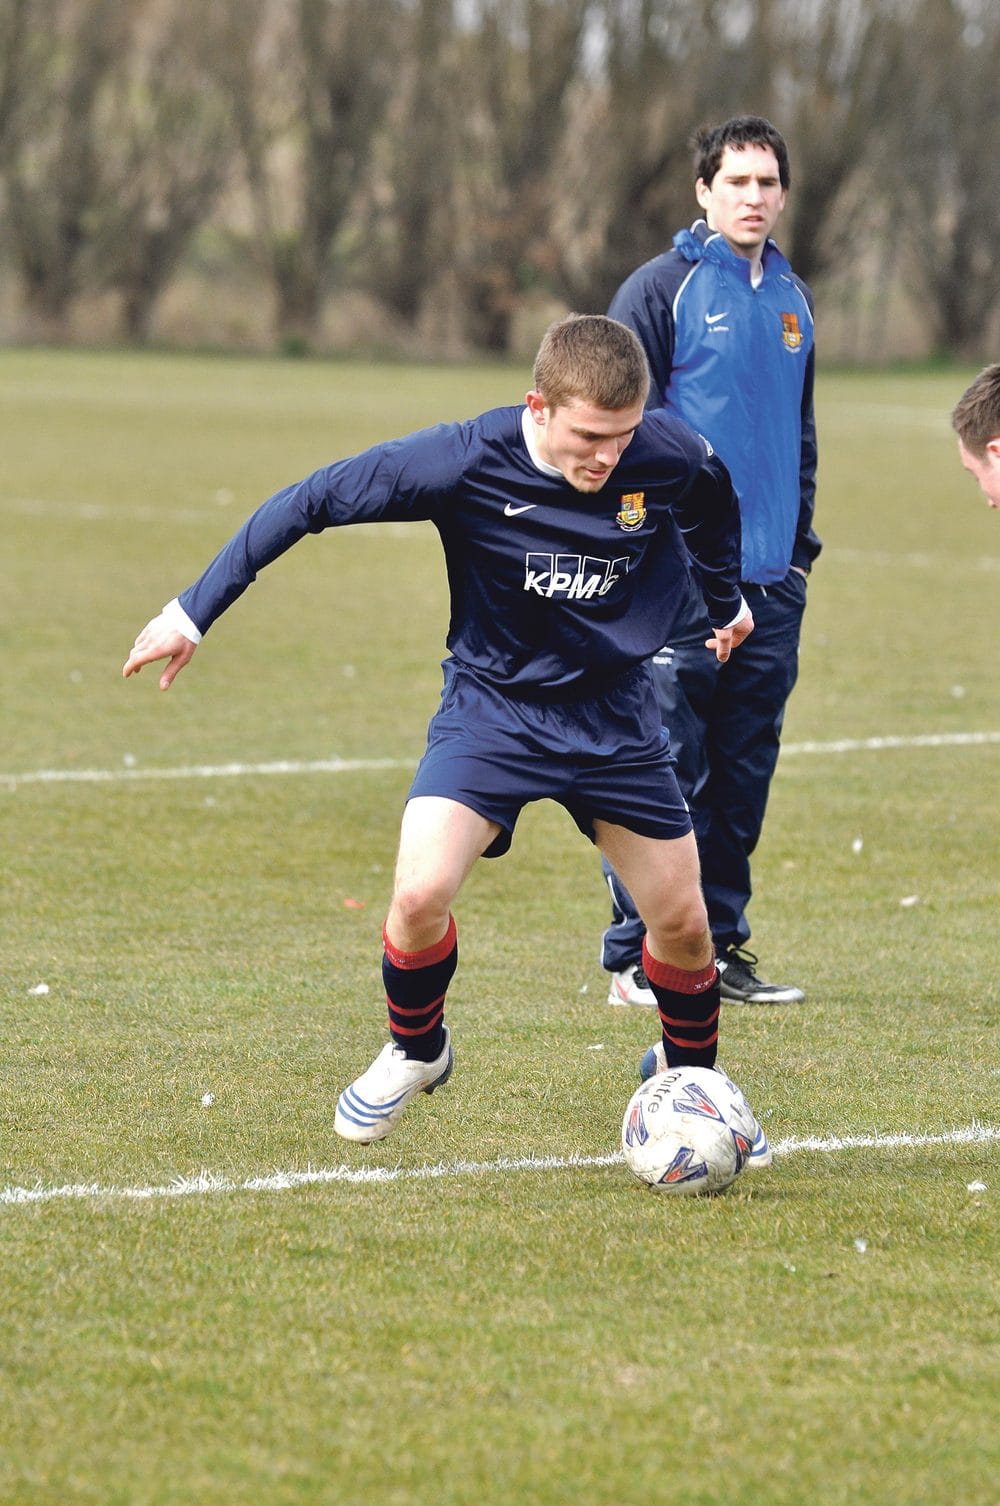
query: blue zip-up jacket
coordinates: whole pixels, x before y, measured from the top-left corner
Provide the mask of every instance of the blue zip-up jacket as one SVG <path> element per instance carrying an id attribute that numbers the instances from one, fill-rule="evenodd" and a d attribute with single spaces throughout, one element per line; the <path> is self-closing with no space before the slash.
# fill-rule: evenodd
<path id="1" fill-rule="evenodd" d="M 633 328 L 644 345 L 652 372 L 651 406 L 662 406 L 706 436 L 730 471 L 739 500 L 742 525 L 742 580 L 763 585 L 783 579 L 792 565 L 808 571 L 822 544 L 813 530 L 817 447 L 813 405 L 814 340 L 812 296 L 772 240 L 766 243 L 762 254 L 763 277 L 756 289 L 750 282 L 750 260 L 735 253 L 723 236 L 701 221 L 674 236 L 673 249 L 650 260 L 629 276 L 612 299 L 608 314 Z"/>

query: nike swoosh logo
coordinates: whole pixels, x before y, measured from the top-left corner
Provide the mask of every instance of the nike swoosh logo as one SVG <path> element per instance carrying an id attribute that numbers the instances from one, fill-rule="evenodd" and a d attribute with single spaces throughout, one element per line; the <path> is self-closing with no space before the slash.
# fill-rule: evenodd
<path id="1" fill-rule="evenodd" d="M 706 324 L 711 325 L 715 324 L 727 317 L 728 311 L 714 315 L 706 314 L 705 319 Z"/>
<path id="2" fill-rule="evenodd" d="M 504 508 L 504 515 L 508 517 L 513 517 L 534 508 L 537 504 L 516 505 L 509 503 Z"/>

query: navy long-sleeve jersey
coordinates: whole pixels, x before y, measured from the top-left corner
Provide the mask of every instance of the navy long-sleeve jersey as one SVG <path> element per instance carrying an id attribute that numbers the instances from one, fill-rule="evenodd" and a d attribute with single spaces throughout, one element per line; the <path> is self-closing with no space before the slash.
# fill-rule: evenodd
<path id="1" fill-rule="evenodd" d="M 740 609 L 740 515 L 727 471 L 703 439 L 664 411 L 648 412 L 601 491 L 580 493 L 555 470 L 533 456 L 525 423 L 533 423 L 523 405 L 489 410 L 476 419 L 431 427 L 330 465 L 272 496 L 254 513 L 178 601 L 196 626 L 204 633 L 266 566 L 306 534 L 352 523 L 429 520 L 438 530 L 445 553 L 452 608 L 446 646 L 454 658 L 491 685 L 517 698 L 558 701 L 599 695 L 630 668 L 650 658 L 667 639 L 693 560 L 713 625 L 729 624 Z"/>

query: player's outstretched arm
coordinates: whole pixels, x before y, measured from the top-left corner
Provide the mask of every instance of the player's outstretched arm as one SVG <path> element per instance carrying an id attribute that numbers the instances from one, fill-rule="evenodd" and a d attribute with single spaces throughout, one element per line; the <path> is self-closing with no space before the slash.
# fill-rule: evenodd
<path id="1" fill-rule="evenodd" d="M 165 659 L 169 661 L 159 680 L 159 688 L 164 691 L 168 689 L 176 676 L 192 657 L 197 645 L 163 618 L 162 613 L 146 625 L 137 637 L 122 672 L 124 679 L 139 672 L 145 664 Z"/>

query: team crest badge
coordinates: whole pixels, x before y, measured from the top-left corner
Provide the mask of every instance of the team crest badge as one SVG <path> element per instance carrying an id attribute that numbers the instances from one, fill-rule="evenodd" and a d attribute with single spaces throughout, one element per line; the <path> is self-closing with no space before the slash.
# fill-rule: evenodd
<path id="1" fill-rule="evenodd" d="M 782 312 L 781 316 L 783 331 L 783 342 L 788 349 L 794 351 L 800 348 L 803 337 L 800 329 L 797 314 L 788 312 Z"/>
<path id="2" fill-rule="evenodd" d="M 646 518 L 646 509 L 644 499 L 644 491 L 630 494 L 626 494 L 621 497 L 621 506 L 615 520 L 624 531 L 633 531 L 641 527 Z"/>

